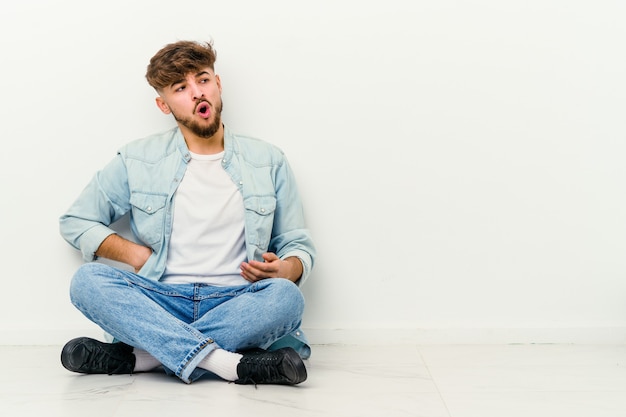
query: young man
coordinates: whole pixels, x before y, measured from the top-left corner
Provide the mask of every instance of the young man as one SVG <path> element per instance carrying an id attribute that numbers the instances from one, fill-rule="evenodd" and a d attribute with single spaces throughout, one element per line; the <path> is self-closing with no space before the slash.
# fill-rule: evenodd
<path id="1" fill-rule="evenodd" d="M 303 210 L 292 172 L 282 151 L 265 142 L 236 134 L 222 123 L 221 79 L 214 72 L 215 52 L 210 44 L 182 41 L 164 46 L 151 60 L 145 77 L 158 94 L 156 104 L 163 113 L 173 115 L 177 128 L 126 144 L 106 167 L 98 172 L 59 222 L 62 237 L 82 252 L 85 261 L 72 279 L 70 293 L 73 305 L 115 339 L 110 344 L 84 337 L 73 339 L 62 348 L 61 359 L 63 366 L 73 372 L 118 374 L 150 371 L 161 366 L 188 384 L 209 372 L 240 384 L 299 384 L 308 377 L 302 358 L 308 358 L 310 349 L 300 327 L 304 301 L 298 286 L 306 280 L 313 266 L 315 249 L 303 218 Z M 109 226 L 129 211 L 133 242 L 115 233 Z M 128 264 L 133 271 L 92 261 L 100 257 Z"/>

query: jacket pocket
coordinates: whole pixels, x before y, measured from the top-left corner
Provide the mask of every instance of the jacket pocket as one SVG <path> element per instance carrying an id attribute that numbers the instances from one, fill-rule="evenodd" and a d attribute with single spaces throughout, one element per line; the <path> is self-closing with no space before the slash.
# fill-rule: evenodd
<path id="1" fill-rule="evenodd" d="M 248 241 L 259 248 L 263 252 L 267 251 L 272 234 L 274 215 L 276 208 L 276 197 L 272 195 L 270 196 L 250 196 L 244 199 L 244 203 L 246 220 L 246 233 Z"/>
<path id="2" fill-rule="evenodd" d="M 130 197 L 132 222 L 134 226 L 134 231 L 137 235 L 137 238 L 144 243 L 153 246 L 161 240 L 163 233 L 164 217 L 167 195 L 136 192 L 133 192 Z"/>

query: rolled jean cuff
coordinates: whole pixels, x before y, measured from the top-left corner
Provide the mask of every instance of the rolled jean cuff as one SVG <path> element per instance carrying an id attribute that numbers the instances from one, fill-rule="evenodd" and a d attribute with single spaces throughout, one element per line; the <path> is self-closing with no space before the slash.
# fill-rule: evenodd
<path id="1" fill-rule="evenodd" d="M 218 348 L 217 344 L 209 337 L 199 344 L 191 351 L 177 370 L 175 374 L 185 383 L 190 384 L 192 381 L 191 375 L 201 361 L 210 353 L 215 349 Z"/>

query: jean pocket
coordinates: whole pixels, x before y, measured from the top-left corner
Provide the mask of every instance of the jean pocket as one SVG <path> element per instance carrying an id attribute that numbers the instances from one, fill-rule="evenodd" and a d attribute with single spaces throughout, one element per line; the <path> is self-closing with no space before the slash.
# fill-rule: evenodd
<path id="1" fill-rule="evenodd" d="M 130 198 L 130 202 L 132 206 L 131 213 L 137 238 L 146 244 L 153 245 L 157 243 L 161 240 L 163 233 L 165 208 L 167 199 L 167 195 L 163 194 L 158 194 L 137 192 L 133 192 Z"/>
<path id="2" fill-rule="evenodd" d="M 249 242 L 258 247 L 263 251 L 267 250 L 271 236 L 273 225 L 274 215 L 276 208 L 276 197 L 272 195 L 268 196 L 250 196 L 244 199 L 244 203 L 246 220 L 246 232 Z"/>

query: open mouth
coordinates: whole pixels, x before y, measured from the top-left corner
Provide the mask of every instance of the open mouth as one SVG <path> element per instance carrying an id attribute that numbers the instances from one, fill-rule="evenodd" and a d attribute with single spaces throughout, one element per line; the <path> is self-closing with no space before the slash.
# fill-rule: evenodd
<path id="1" fill-rule="evenodd" d="M 204 102 L 198 105 L 196 109 L 196 113 L 200 115 L 200 116 L 204 118 L 208 118 L 210 115 L 210 108 L 208 103 Z"/>

